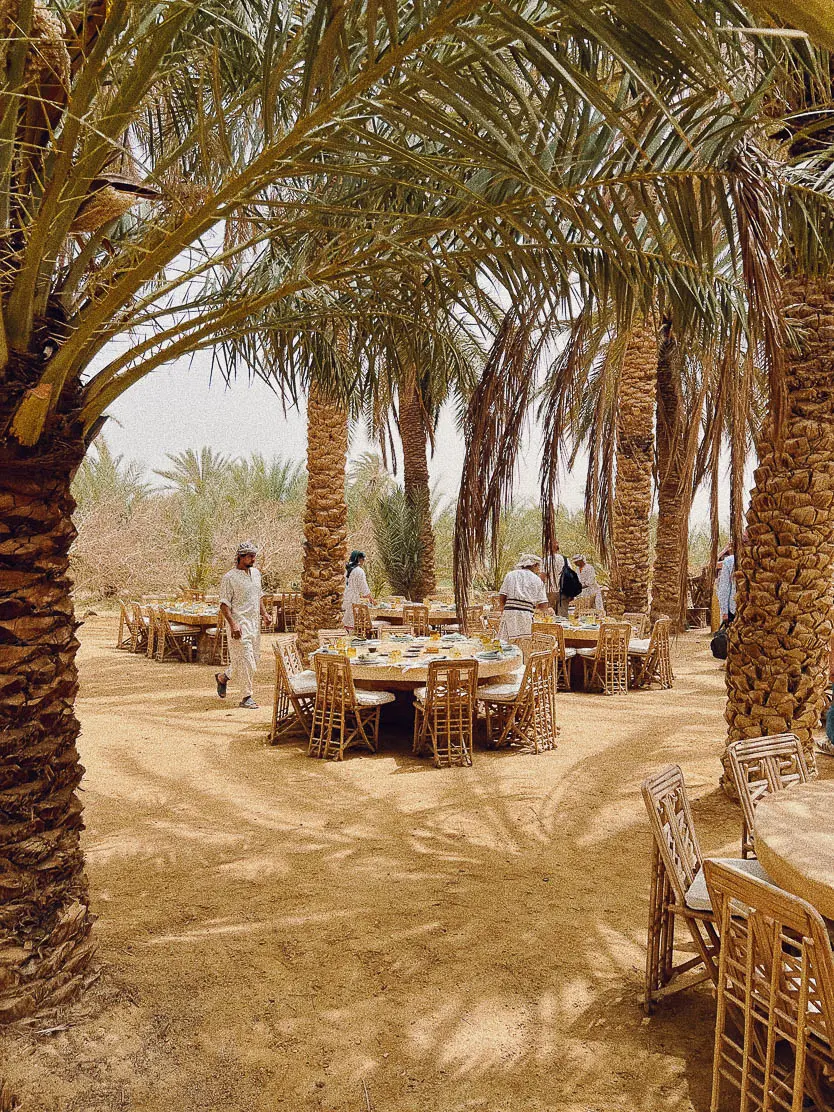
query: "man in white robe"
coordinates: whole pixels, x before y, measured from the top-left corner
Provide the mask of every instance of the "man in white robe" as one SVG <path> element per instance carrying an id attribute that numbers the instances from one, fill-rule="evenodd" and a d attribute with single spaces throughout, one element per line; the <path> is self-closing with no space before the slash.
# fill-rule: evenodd
<path id="1" fill-rule="evenodd" d="M 604 610 L 602 593 L 598 584 L 594 567 L 588 562 L 583 554 L 579 554 L 574 557 L 574 562 L 579 579 L 582 586 L 581 598 L 590 600 L 596 610 Z"/>
<path id="2" fill-rule="evenodd" d="M 542 562 L 540 557 L 532 554 L 523 554 L 518 560 L 515 568 L 505 576 L 500 589 L 499 596 L 502 613 L 499 629 L 499 636 L 504 640 L 512 640 L 520 637 L 531 636 L 534 611 L 539 610 L 550 611 L 546 590 L 540 572 Z"/>
<path id="3" fill-rule="evenodd" d="M 256 710 L 258 706 L 253 697 L 254 678 L 260 654 L 260 638 L 261 618 L 268 626 L 271 621 L 262 600 L 261 573 L 254 565 L 258 549 L 252 541 L 246 541 L 237 546 L 236 566 L 222 577 L 220 595 L 220 610 L 229 627 L 229 647 L 230 663 L 225 672 L 215 674 L 217 695 L 225 699 L 228 682 L 233 680 L 241 686 L 242 696 L 239 706 Z"/>
<path id="4" fill-rule="evenodd" d="M 560 544 L 558 540 L 553 543 L 553 552 L 545 558 L 544 563 L 548 600 L 555 613 L 563 617 L 568 617 L 568 608 L 570 600 L 562 595 L 561 590 L 562 573 L 565 566 L 565 558 L 560 551 Z"/>

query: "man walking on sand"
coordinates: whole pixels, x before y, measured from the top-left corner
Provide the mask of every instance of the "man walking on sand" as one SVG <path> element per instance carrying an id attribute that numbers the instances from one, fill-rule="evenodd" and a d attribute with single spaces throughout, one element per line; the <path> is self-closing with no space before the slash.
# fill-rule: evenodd
<path id="1" fill-rule="evenodd" d="M 261 573 L 254 565 L 258 549 L 252 541 L 239 543 L 236 553 L 236 566 L 225 574 L 221 582 L 220 610 L 229 627 L 230 635 L 229 645 L 230 663 L 226 671 L 215 674 L 217 695 L 222 699 L 226 697 L 227 685 L 231 679 L 240 685 L 243 695 L 239 705 L 247 709 L 258 709 L 253 697 L 253 684 L 260 653 L 260 637 L 261 617 L 268 626 L 271 620 L 262 602 Z"/>

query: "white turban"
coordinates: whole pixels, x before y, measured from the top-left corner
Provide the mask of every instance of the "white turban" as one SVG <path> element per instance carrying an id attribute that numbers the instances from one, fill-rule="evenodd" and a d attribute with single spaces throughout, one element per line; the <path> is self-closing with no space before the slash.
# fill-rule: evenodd
<path id="1" fill-rule="evenodd" d="M 578 554 L 573 557 L 575 563 L 586 562 L 586 557 L 582 554 Z"/>
<path id="2" fill-rule="evenodd" d="M 530 568 L 542 564 L 542 558 L 536 554 L 524 553 L 518 559 L 516 565 L 517 568 Z"/>

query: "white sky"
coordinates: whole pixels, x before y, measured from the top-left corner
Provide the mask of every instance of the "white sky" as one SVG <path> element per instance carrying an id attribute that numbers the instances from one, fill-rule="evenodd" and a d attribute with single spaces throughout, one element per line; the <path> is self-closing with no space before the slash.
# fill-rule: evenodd
<path id="1" fill-rule="evenodd" d="M 108 411 L 116 419 L 107 422 L 103 434 L 114 453 L 140 461 L 149 469 L 164 467 L 166 454 L 206 445 L 234 457 L 259 451 L 268 458 L 277 455 L 304 461 L 306 453 L 306 414 L 292 409 L 284 416 L 281 401 L 262 382 L 239 379 L 227 388 L 221 377 L 209 378 L 210 355 L 203 351 L 191 361 L 185 359 L 153 373 L 125 393 Z M 463 444 L 450 411 L 442 414 L 434 457 L 430 462 L 431 477 L 444 496 L 456 496 L 463 459 Z M 532 421 L 519 468 L 516 490 L 518 499 L 538 502 L 540 434 Z M 561 486 L 562 503 L 570 511 L 582 509 L 585 474 L 580 470 L 564 477 Z M 693 509 L 692 526 L 708 522 L 707 496 L 700 492 Z M 351 442 L 352 458 L 372 447 L 359 429 Z M 721 505 L 722 519 L 728 519 L 728 505 Z"/>

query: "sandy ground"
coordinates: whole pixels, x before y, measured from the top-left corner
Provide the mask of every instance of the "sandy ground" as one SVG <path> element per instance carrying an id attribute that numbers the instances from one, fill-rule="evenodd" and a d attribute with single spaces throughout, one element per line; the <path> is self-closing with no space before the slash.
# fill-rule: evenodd
<path id="1" fill-rule="evenodd" d="M 209 667 L 159 664 L 113 650 L 114 620 L 97 616 L 82 628 L 81 754 L 85 765 L 86 847 L 102 974 L 79 1004 L 4 1036 L 1 1073 L 26 1112 L 140 1109 L 155 1112 L 303 1110 L 313 1112 L 600 1112 L 665 1109 L 705 1111 L 709 1105 L 713 1008 L 710 990 L 700 987 L 668 1002 L 649 1020 L 641 1010 L 650 845 L 639 784 L 657 766 L 678 761 L 685 771 L 703 850 L 738 853 L 740 813 L 717 789 L 723 722 L 723 674 L 709 654 L 706 634 L 687 634 L 675 646 L 676 689 L 617 697 L 561 695 L 562 739 L 557 751 L 540 755 L 478 752 L 472 769 L 437 770 L 412 758 L 404 736 L 386 742 L 382 752 L 332 764 L 307 759 L 300 741 L 267 747 L 272 657 L 266 639 L 255 713 L 216 700 Z M 821 774 L 834 776 L 834 761 L 820 758 Z"/>

